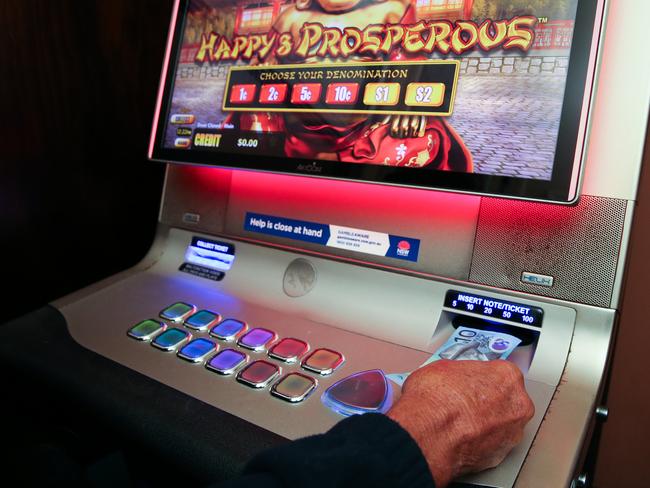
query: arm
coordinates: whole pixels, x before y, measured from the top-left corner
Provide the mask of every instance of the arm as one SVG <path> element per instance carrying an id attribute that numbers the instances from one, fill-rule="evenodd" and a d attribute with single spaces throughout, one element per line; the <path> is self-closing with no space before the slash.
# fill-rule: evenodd
<path id="1" fill-rule="evenodd" d="M 522 374 L 514 364 L 506 361 L 456 361 L 442 360 L 430 364 L 412 373 L 404 384 L 401 398 L 386 415 L 368 414 L 345 419 L 325 434 L 308 437 L 262 453 L 248 464 L 242 477 L 219 486 L 219 488 L 240 488 L 254 486 L 269 488 L 350 488 L 362 486 L 377 488 L 407 488 L 434 487 L 443 488 L 453 479 L 465 473 L 476 472 L 498 465 L 522 438 L 524 426 L 534 415 L 534 406 L 525 389 Z"/>

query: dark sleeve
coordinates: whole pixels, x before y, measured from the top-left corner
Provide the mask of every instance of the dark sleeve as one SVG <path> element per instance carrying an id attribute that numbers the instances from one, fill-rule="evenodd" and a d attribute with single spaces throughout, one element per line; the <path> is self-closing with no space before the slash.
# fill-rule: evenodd
<path id="1" fill-rule="evenodd" d="M 426 462 L 418 446 L 406 431 L 390 418 L 377 414 L 355 415 L 342 421 L 326 433 L 305 438 L 263 452 L 251 460 L 240 477 L 213 487 L 224 488 L 257 487 L 266 488 L 304 488 L 339 488 L 369 486 L 376 488 L 434 488 L 434 483 Z"/>

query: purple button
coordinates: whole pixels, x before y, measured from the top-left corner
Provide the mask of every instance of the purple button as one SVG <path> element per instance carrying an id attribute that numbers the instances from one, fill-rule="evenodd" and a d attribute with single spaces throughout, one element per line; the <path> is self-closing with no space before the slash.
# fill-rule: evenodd
<path id="1" fill-rule="evenodd" d="M 251 330 L 239 339 L 238 344 L 243 347 L 257 351 L 263 351 L 269 343 L 276 339 L 277 335 L 272 331 L 262 328 L 256 328 Z"/>
<path id="2" fill-rule="evenodd" d="M 206 365 L 207 368 L 221 374 L 228 375 L 233 373 L 241 364 L 245 363 L 247 357 L 245 353 L 232 349 L 224 349 L 213 357 Z"/>

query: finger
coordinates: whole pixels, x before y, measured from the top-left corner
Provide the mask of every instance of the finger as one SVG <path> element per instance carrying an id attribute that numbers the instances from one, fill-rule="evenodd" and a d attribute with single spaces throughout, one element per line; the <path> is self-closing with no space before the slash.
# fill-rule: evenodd
<path id="1" fill-rule="evenodd" d="M 407 137 L 409 133 L 409 126 L 410 120 L 409 122 L 409 117 L 405 116 L 402 119 L 400 126 L 400 137 L 403 138 Z"/>
<path id="2" fill-rule="evenodd" d="M 412 120 L 410 120 L 409 133 L 409 137 L 416 137 L 419 131 L 420 122 L 420 118 L 416 116 L 408 117 Z"/>
<path id="3" fill-rule="evenodd" d="M 400 118 L 399 116 L 395 116 L 392 121 L 391 128 L 390 132 L 392 137 L 399 137 L 399 130 Z"/>
<path id="4" fill-rule="evenodd" d="M 426 128 L 427 121 L 425 116 L 420 116 L 420 125 L 418 135 L 418 137 L 424 137 Z"/>

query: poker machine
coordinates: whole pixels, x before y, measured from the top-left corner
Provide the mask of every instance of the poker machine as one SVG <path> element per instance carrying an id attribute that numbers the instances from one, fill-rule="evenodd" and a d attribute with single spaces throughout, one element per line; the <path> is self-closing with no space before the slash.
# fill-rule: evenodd
<path id="1" fill-rule="evenodd" d="M 147 256 L 135 267 L 60 299 L 16 335 L 39 332 L 64 351 L 54 373 L 59 383 L 73 383 L 93 398 L 98 409 L 113 409 L 129 428 L 206 479 L 230 476 L 260 449 L 329 429 L 346 415 L 387 411 L 399 396 L 405 377 L 423 364 L 440 358 L 488 360 L 506 357 L 521 369 L 537 410 L 521 442 L 499 467 L 457 480 L 457 486 L 506 487 L 587 486 L 584 459 L 598 419 L 606 416 L 603 391 L 616 324 L 648 113 L 650 71 L 641 38 L 650 3 L 568 0 L 550 8 L 548 2 L 396 0 L 313 0 L 254 2 L 227 0 L 177 0 L 174 6 L 149 150 L 150 164 L 167 164 L 156 238 Z"/>

